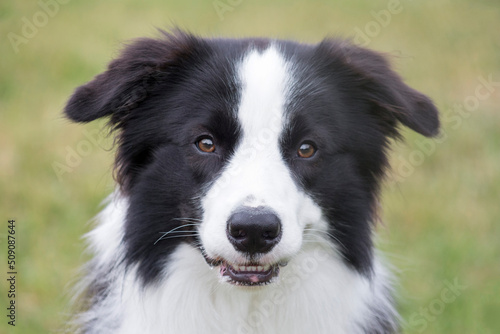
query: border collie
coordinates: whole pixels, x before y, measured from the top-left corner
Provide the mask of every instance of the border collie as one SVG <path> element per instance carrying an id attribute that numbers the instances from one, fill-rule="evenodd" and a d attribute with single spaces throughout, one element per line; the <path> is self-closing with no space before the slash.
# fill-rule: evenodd
<path id="1" fill-rule="evenodd" d="M 399 328 L 391 290 L 391 276 L 372 246 L 379 188 L 388 163 L 388 145 L 398 137 L 401 124 L 425 136 L 436 136 L 439 126 L 438 112 L 430 99 L 404 84 L 382 55 L 341 40 L 327 39 L 315 45 L 263 38 L 235 39 L 206 39 L 178 30 L 155 39 L 141 38 L 129 44 L 107 70 L 76 90 L 64 110 L 71 121 L 88 122 L 106 116 L 118 142 L 115 170 L 118 186 L 88 237 L 93 256 L 82 281 L 83 307 L 76 320 L 80 333 L 183 333 L 202 334 L 267 333 L 397 333 Z"/>

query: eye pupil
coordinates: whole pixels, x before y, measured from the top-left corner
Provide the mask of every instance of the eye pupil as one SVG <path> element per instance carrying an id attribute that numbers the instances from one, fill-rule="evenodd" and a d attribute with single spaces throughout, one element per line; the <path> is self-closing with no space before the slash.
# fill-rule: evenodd
<path id="1" fill-rule="evenodd" d="M 212 139 L 207 137 L 206 137 L 197 141 L 197 147 L 203 152 L 210 153 L 215 151 L 215 146 Z"/>
<path id="2" fill-rule="evenodd" d="M 311 144 L 307 143 L 302 143 L 299 148 L 298 151 L 298 153 L 299 157 L 304 158 L 308 158 L 312 157 L 315 153 L 316 151 L 315 147 Z"/>

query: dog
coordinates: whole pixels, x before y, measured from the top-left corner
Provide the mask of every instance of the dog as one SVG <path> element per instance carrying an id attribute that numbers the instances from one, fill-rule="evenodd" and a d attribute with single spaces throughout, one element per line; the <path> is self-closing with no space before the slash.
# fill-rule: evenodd
<path id="1" fill-rule="evenodd" d="M 389 144 L 400 137 L 401 125 L 429 137 L 439 134 L 438 110 L 429 98 L 406 85 L 390 66 L 385 56 L 340 39 L 326 39 L 314 45 L 264 38 L 230 39 L 200 37 L 177 29 L 155 38 L 141 38 L 130 43 L 102 74 L 75 90 L 64 110 L 69 120 L 86 123 L 106 116 L 117 143 L 115 174 L 118 186 L 97 218 L 97 226 L 87 235 L 93 258 L 87 265 L 81 284 L 83 310 L 75 317 L 79 333 L 261 333 L 397 333 L 400 327 L 394 300 L 391 273 L 372 241 L 376 222 L 379 188 L 388 167 Z"/>

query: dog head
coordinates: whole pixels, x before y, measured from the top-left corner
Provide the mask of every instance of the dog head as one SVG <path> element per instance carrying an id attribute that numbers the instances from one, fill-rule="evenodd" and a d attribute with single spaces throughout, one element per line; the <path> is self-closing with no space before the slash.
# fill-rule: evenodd
<path id="1" fill-rule="evenodd" d="M 333 244 L 346 265 L 362 273 L 370 273 L 372 263 L 371 230 L 379 184 L 387 164 L 387 151 L 390 138 L 397 138 L 400 124 L 426 136 L 436 135 L 439 127 L 437 110 L 427 97 L 407 86 L 390 68 L 385 58 L 378 54 L 343 41 L 327 39 L 316 45 L 306 45 L 287 41 L 260 39 L 204 39 L 178 31 L 158 39 L 140 39 L 125 48 L 120 57 L 112 62 L 106 71 L 76 90 L 65 108 L 66 115 L 76 122 L 88 122 L 108 115 L 119 140 L 116 162 L 117 180 L 129 203 L 124 233 L 125 259 L 128 264 L 137 264 L 145 283 L 158 279 L 168 262 L 168 257 L 180 243 L 189 243 L 198 248 L 210 266 L 220 266 L 220 275 L 224 281 L 240 285 L 262 285 L 272 282 L 282 266 L 309 244 L 323 240 Z"/>

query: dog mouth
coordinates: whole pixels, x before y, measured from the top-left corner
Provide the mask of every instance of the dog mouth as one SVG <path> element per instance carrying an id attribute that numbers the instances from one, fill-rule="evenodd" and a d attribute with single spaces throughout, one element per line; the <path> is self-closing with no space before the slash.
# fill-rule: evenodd
<path id="1" fill-rule="evenodd" d="M 279 264 L 269 265 L 263 265 L 251 263 L 246 265 L 232 265 L 226 262 L 222 262 L 220 266 L 220 273 L 223 278 L 225 278 L 228 283 L 236 285 L 251 286 L 255 286 L 266 285 L 272 282 L 279 274 Z"/>
<path id="2" fill-rule="evenodd" d="M 283 261 L 273 264 L 267 264 L 254 262 L 250 262 L 242 265 L 235 264 L 231 264 L 225 260 L 214 260 L 205 256 L 205 259 L 212 269 L 218 266 L 220 275 L 223 281 L 236 286 L 263 286 L 274 282 L 277 278 L 279 276 L 280 268 L 287 265 L 287 261 Z"/>

